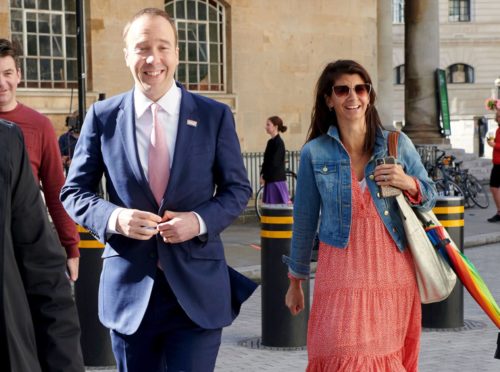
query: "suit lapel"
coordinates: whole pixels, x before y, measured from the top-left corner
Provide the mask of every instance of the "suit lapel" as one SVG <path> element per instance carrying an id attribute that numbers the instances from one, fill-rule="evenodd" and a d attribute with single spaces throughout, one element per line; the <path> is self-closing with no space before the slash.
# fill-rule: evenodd
<path id="1" fill-rule="evenodd" d="M 166 201 L 173 196 L 172 195 L 177 185 L 182 181 L 184 165 L 189 155 L 193 137 L 197 129 L 197 126 L 202 124 L 199 119 L 197 109 L 191 93 L 187 92 L 181 85 L 182 94 L 177 135 L 174 153 L 174 157 L 169 180 L 164 201 Z"/>
<path id="2" fill-rule="evenodd" d="M 149 187 L 149 184 L 143 170 L 138 153 L 135 125 L 135 113 L 133 101 L 133 89 L 125 97 L 120 106 L 116 119 L 117 129 L 120 133 L 123 146 L 123 152 L 129 163 L 136 180 L 151 202 L 156 205 L 155 199 Z M 128 175 L 124 175 L 125 178 Z"/>

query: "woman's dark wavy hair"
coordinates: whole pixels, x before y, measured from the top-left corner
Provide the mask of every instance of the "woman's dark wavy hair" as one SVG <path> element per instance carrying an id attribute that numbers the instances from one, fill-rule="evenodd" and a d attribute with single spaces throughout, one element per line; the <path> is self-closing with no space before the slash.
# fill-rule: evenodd
<path id="1" fill-rule="evenodd" d="M 374 105 L 376 97 L 371 78 L 365 68 L 358 63 L 352 60 L 338 60 L 330 63 L 325 67 L 318 80 L 315 90 L 315 103 L 311 115 L 311 124 L 308 131 L 307 142 L 326 133 L 331 124 L 338 128 L 338 123 L 335 111 L 330 111 L 326 103 L 326 97 L 331 96 L 334 83 L 342 74 L 358 74 L 364 82 L 372 84 L 369 103 L 365 116 L 367 128 L 364 145 L 364 150 L 371 152 L 374 146 L 377 128 L 383 128 L 377 111 Z"/>

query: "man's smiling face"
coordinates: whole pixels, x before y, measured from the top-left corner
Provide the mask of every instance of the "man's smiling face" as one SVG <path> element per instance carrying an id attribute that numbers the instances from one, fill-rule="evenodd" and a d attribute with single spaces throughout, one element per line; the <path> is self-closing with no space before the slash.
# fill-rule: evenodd
<path id="1" fill-rule="evenodd" d="M 151 100 L 156 101 L 166 93 L 174 82 L 174 77 L 175 71 L 179 62 L 179 57 L 174 30 L 169 22 L 161 16 L 143 15 L 135 20 L 131 25 L 126 36 L 126 48 L 124 49 L 126 64 L 130 69 L 135 81 L 135 87 Z"/>
<path id="2" fill-rule="evenodd" d="M 16 95 L 17 87 L 21 80 L 20 71 L 16 66 L 14 59 L 10 56 L 6 56 L 4 57 L 0 57 L 0 111 L 9 111 L 14 109 L 17 104 L 16 99 Z"/>

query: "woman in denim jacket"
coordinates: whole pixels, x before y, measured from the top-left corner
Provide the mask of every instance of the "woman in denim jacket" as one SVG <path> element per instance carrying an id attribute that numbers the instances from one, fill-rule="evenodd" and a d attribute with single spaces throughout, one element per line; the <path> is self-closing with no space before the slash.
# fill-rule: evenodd
<path id="1" fill-rule="evenodd" d="M 311 252 L 321 210 L 321 220 L 318 234 L 320 243 L 313 302 L 309 320 L 308 337 L 309 371 L 417 371 L 421 326 L 420 299 L 411 255 L 406 246 L 405 234 L 395 198 L 382 198 L 381 187 L 389 186 L 399 189 L 416 208 L 429 209 L 435 204 L 436 191 L 421 162 L 420 157 L 408 137 L 401 132 L 399 139 L 397 164 L 376 164 L 387 157 L 387 131 L 383 129 L 374 103 L 376 95 L 373 89 L 370 76 L 364 68 L 354 61 L 340 60 L 326 66 L 317 83 L 315 104 L 307 142 L 302 149 L 294 208 L 293 238 L 290 257 L 283 258 L 289 266 L 290 285 L 286 297 L 286 304 L 294 316 L 304 309 L 304 296 L 300 282 L 309 276 Z"/>

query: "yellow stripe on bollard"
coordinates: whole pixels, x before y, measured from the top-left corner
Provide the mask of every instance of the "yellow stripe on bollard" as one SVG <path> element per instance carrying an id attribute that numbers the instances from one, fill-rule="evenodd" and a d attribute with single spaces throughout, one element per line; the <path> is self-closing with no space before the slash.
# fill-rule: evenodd
<path id="1" fill-rule="evenodd" d="M 463 227 L 464 225 L 464 221 L 463 219 L 461 220 L 440 220 L 441 225 L 445 227 Z"/>
<path id="2" fill-rule="evenodd" d="M 266 224 L 293 224 L 293 217 L 291 216 L 261 216 L 261 223 Z"/>
<path id="3" fill-rule="evenodd" d="M 277 231 L 261 230 L 261 237 L 266 238 L 285 239 L 290 239 L 292 236 L 292 231 Z"/>
<path id="4" fill-rule="evenodd" d="M 104 248 L 104 244 L 103 244 L 94 238 L 92 236 L 89 231 L 82 226 L 81 225 L 77 225 L 77 230 L 79 233 L 80 237 L 79 248 L 94 249 L 100 249 Z"/>
<path id="5" fill-rule="evenodd" d="M 80 248 L 89 248 L 100 249 L 104 248 L 104 245 L 98 241 L 94 239 L 95 240 L 80 240 L 79 247 Z"/>
<path id="6" fill-rule="evenodd" d="M 450 207 L 437 207 L 433 208 L 433 211 L 436 215 L 441 214 L 447 214 L 464 213 L 464 206 L 452 206 Z"/>

